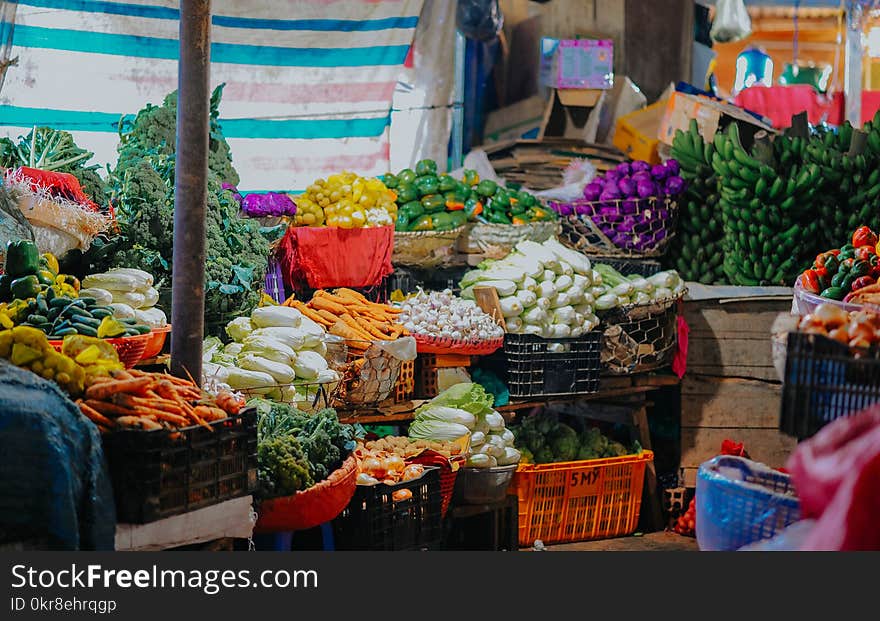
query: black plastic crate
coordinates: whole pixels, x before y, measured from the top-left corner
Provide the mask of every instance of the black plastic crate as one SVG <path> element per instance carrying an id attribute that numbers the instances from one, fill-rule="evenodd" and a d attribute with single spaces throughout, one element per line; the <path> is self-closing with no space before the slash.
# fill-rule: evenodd
<path id="1" fill-rule="evenodd" d="M 854 414 L 872 405 L 880 403 L 880 348 L 875 347 L 867 350 L 860 350 L 857 358 L 848 346 L 820 335 L 799 333 L 789 333 L 788 338 L 780 421 L 780 430 L 801 440 L 810 437 L 827 424 L 839 418 Z"/>
<path id="2" fill-rule="evenodd" d="M 189 427 L 176 431 L 121 430 L 102 435 L 103 445 L 113 485 L 118 521 L 122 523 L 145 523 L 191 511 L 250 494 L 256 487 L 257 464 L 256 409 L 246 408 L 237 415 L 209 424 L 210 429 L 200 426 Z"/>
<path id="3" fill-rule="evenodd" d="M 606 257 L 589 257 L 593 263 L 600 263 L 608 265 L 624 276 L 636 274 L 646 277 L 651 276 L 662 271 L 662 266 L 659 261 L 650 259 L 629 259 Z"/>
<path id="4" fill-rule="evenodd" d="M 431 550 L 438 549 L 442 538 L 442 522 L 440 480 L 440 468 L 426 466 L 423 476 L 416 480 L 390 485 L 358 486 L 352 501 L 334 521 L 334 536 L 336 549 L 343 550 L 398 551 Z M 406 489 L 412 492 L 411 498 L 395 502 L 392 497 L 395 492 Z"/>
<path id="5" fill-rule="evenodd" d="M 506 334 L 502 353 L 506 374 L 506 381 L 511 398 L 525 398 L 549 396 L 563 396 L 594 393 L 598 391 L 600 371 L 601 333 L 594 331 L 577 338 L 547 339 L 531 335 L 517 334 Z"/>

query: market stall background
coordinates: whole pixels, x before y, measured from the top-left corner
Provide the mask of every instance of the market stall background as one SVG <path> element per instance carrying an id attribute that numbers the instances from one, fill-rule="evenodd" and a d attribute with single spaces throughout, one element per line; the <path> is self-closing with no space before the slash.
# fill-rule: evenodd
<path id="1" fill-rule="evenodd" d="M 419 139 L 432 131 L 441 132 L 444 149 L 448 128 L 449 68 L 444 78 L 439 55 L 410 54 L 423 5 L 423 0 L 368 2 L 344 0 L 330 4 L 303 1 L 238 3 L 222 0 L 213 3 L 211 86 L 226 82 L 221 118 L 242 175 L 242 191 L 302 190 L 314 179 L 346 167 L 372 176 L 388 171 L 392 155 L 389 136 L 393 133 L 407 162 Z M 36 124 L 72 131 L 77 144 L 94 152 L 100 164 L 115 163 L 118 119 L 149 102 L 157 104 L 177 86 L 179 12 L 175 1 L 126 3 L 71 0 L 27 0 L 18 3 L 11 56 L 20 59 L 7 73 L 0 105 L 0 135 L 17 138 Z M 424 31 L 425 49 L 454 36 L 448 15 L 453 3 L 435 3 L 428 15 L 434 28 Z M 430 63 L 431 89 L 415 77 L 414 63 Z M 392 104 L 400 77 L 404 80 L 393 114 Z M 392 117 L 398 118 L 401 129 L 392 128 Z"/>

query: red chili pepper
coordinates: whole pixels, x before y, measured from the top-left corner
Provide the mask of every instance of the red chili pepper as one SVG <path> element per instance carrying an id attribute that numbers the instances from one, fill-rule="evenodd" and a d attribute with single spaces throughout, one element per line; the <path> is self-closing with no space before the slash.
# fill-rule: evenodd
<path id="1" fill-rule="evenodd" d="M 867 226 L 861 226 L 853 233 L 852 240 L 852 244 L 856 249 L 867 245 L 876 246 L 878 242 L 878 236 Z"/>
<path id="2" fill-rule="evenodd" d="M 855 260 L 870 261 L 871 257 L 876 257 L 873 246 L 867 245 L 856 248 L 854 255 Z"/>
<path id="3" fill-rule="evenodd" d="M 819 274 L 814 270 L 807 270 L 799 276 L 797 283 L 798 282 L 799 287 L 806 291 L 813 293 L 819 293 L 820 289 L 819 284 Z"/>
<path id="4" fill-rule="evenodd" d="M 875 279 L 875 280 L 880 279 L 880 265 L 875 265 L 871 267 L 869 274 L 869 275 Z"/>
<path id="5" fill-rule="evenodd" d="M 839 256 L 841 254 L 841 250 L 839 249 L 835 249 L 827 251 L 835 256 Z"/>
<path id="6" fill-rule="evenodd" d="M 856 279 L 852 282 L 851 291 L 856 291 L 860 289 L 869 285 L 875 284 L 876 279 L 870 276 L 863 276 Z"/>

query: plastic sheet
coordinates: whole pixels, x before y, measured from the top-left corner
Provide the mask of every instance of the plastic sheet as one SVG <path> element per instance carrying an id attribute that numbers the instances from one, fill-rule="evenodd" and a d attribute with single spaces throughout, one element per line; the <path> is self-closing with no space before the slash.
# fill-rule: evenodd
<path id="1" fill-rule="evenodd" d="M 61 392 L 55 384 L 0 360 L 0 452 L 4 457 L 0 464 L 0 536 L 8 541 L 42 540 L 49 549 L 70 550 L 113 550 L 116 521 L 113 495 L 98 431 Z"/>

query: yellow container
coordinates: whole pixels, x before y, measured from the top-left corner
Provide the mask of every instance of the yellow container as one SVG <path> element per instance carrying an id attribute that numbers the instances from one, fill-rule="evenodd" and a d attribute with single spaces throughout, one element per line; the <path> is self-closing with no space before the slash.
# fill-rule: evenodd
<path id="1" fill-rule="evenodd" d="M 618 119 L 615 128 L 613 144 L 633 160 L 641 160 L 658 165 L 661 161 L 658 151 L 658 132 L 663 119 L 666 108 L 666 101 L 660 101 L 643 109 L 633 112 Z"/>

